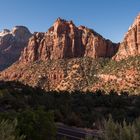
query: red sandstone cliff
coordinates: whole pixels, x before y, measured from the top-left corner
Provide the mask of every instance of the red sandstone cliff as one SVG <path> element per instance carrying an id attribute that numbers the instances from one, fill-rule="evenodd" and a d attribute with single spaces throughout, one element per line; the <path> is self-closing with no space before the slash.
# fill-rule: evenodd
<path id="1" fill-rule="evenodd" d="M 31 62 L 38 60 L 47 60 L 69 58 L 84 57 L 84 56 L 93 58 L 106 57 L 111 57 L 116 53 L 117 49 L 117 45 L 108 40 L 105 39 L 100 35 L 94 31 L 83 26 L 77 27 L 74 25 L 72 21 L 66 21 L 59 18 L 58 18 L 51 28 L 45 33 L 34 33 L 34 34 L 30 39 L 28 45 L 24 50 L 23 54 L 21 55 L 20 60 L 21 61 L 26 63 Z"/>
<path id="2" fill-rule="evenodd" d="M 117 53 L 115 57 L 113 58 L 118 61 L 119 60 L 124 59 L 130 56 L 133 56 L 140 55 L 140 14 L 139 14 L 134 21 L 134 23 L 130 26 L 128 31 L 125 35 L 124 40 L 123 39 L 122 43 L 120 43 L 118 52 Z"/>

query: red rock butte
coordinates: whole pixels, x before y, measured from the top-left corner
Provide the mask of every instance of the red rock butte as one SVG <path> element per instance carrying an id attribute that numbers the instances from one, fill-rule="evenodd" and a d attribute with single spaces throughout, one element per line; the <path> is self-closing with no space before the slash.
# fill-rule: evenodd
<path id="1" fill-rule="evenodd" d="M 107 40 L 100 35 L 94 31 L 84 26 L 76 27 L 72 21 L 68 21 L 58 18 L 50 29 L 45 33 L 34 33 L 34 34 L 30 39 L 28 45 L 24 50 L 23 54 L 21 55 L 20 60 L 21 61 L 26 63 L 31 62 L 38 60 L 46 60 L 70 58 L 85 57 L 97 58 L 102 57 L 109 57 L 109 58 L 115 55 L 118 49 L 118 44 L 113 43 L 109 40 Z"/>

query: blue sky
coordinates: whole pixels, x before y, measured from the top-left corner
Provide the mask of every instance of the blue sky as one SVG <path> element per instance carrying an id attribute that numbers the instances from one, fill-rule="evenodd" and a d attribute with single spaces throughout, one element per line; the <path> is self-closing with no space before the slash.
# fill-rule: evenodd
<path id="1" fill-rule="evenodd" d="M 95 30 L 96 31 L 106 38 L 108 38 L 115 42 L 121 41 L 123 38 L 124 34 L 128 29 L 128 28 L 132 23 L 134 19 L 140 11 L 140 0 L 0 0 L 0 30 L 4 29 L 2 28 L 7 28 L 11 29 L 13 26 L 18 25 L 23 25 L 28 27 L 32 32 L 37 31 L 47 31 L 47 30 L 53 23 L 56 19 L 58 17 L 65 18 L 63 19 L 69 20 L 73 20 L 74 22 L 77 26 L 82 25 L 84 25 Z"/>

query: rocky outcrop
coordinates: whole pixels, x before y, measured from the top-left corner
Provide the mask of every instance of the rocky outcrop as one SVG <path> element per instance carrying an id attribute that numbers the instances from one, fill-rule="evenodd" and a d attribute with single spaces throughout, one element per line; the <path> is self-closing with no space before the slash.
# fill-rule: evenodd
<path id="1" fill-rule="evenodd" d="M 126 57 L 140 55 L 140 13 L 136 18 L 134 22 L 129 28 L 128 32 L 125 35 L 123 42 L 120 43 L 119 48 L 119 49 L 116 55 L 113 59 L 118 60 L 116 61 L 123 59 L 128 58 Z"/>
<path id="2" fill-rule="evenodd" d="M 51 28 L 45 33 L 34 33 L 34 34 L 30 39 L 27 47 L 25 48 L 23 53 L 21 57 L 20 56 L 20 61 L 27 63 L 29 62 L 33 62 L 37 60 L 44 60 L 42 61 L 50 60 L 54 59 L 54 60 L 67 58 L 88 57 L 94 58 L 105 57 L 113 57 L 117 50 L 117 44 L 113 43 L 110 41 L 105 39 L 100 35 L 94 31 L 83 26 L 77 27 L 76 27 L 72 21 L 66 21 L 59 18 L 58 18 Z"/>
<path id="3" fill-rule="evenodd" d="M 21 51 L 23 51 L 24 47 L 27 46 L 29 38 L 31 37 L 31 33 L 30 32 L 26 27 L 22 26 L 17 26 L 13 28 L 12 31 L 11 31 L 7 29 L 5 29 L 1 32 L 0 33 L 0 70 L 2 70 L 6 68 L 12 64 L 19 59 L 20 55 L 21 55 Z"/>
<path id="4" fill-rule="evenodd" d="M 94 72 L 95 72 L 100 69 L 102 69 L 102 64 L 98 63 L 99 62 L 94 59 L 90 58 L 75 58 L 71 59 L 67 59 L 67 60 L 62 59 L 56 60 L 40 61 L 36 61 L 32 63 L 22 64 L 24 63 L 18 62 L 16 63 L 4 71 L 0 73 L 0 79 L 4 79 L 6 81 L 19 81 L 25 84 L 27 84 L 34 87 L 39 87 L 46 90 L 47 91 L 54 90 L 58 90 L 62 91 L 63 90 L 72 91 L 77 90 L 81 90 L 81 91 L 88 86 L 88 84 L 93 82 L 95 77 L 94 76 Z"/>

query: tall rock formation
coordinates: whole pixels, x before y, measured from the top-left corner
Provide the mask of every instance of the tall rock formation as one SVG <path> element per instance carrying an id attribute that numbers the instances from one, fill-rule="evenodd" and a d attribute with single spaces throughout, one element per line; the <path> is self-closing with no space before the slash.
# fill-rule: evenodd
<path id="1" fill-rule="evenodd" d="M 90 69 L 94 72 L 101 67 L 94 58 L 106 57 L 110 58 L 116 54 L 118 48 L 118 44 L 113 43 L 109 40 L 107 40 L 100 35 L 95 31 L 83 26 L 76 27 L 72 21 L 68 21 L 58 18 L 53 25 L 48 31 L 44 33 L 38 32 L 34 33 L 30 38 L 28 44 L 24 49 L 19 60 L 13 65 L 6 70 L 0 73 L 0 79 L 9 80 L 17 80 L 29 85 L 34 86 L 38 86 L 46 90 L 57 90 L 55 89 L 62 90 L 80 90 L 87 86 L 90 82 L 89 77 L 92 77 L 92 72 L 87 71 Z M 74 59 L 68 59 L 72 57 Z"/>
<path id="2" fill-rule="evenodd" d="M 34 34 L 30 39 L 28 45 L 24 50 L 23 54 L 21 55 L 20 60 L 21 61 L 26 63 L 31 62 L 38 60 L 50 60 L 54 59 L 55 60 L 60 59 L 67 58 L 88 57 L 94 58 L 105 57 L 113 57 L 117 50 L 118 49 L 117 44 L 113 43 L 110 41 L 105 39 L 100 35 L 94 31 L 83 26 L 77 27 L 74 25 L 72 21 L 66 21 L 62 19 L 58 18 L 51 28 L 45 33 L 34 33 Z"/>
<path id="3" fill-rule="evenodd" d="M 25 46 L 27 46 L 29 38 L 31 37 L 31 33 L 30 32 L 26 27 L 22 26 L 18 26 L 14 27 L 11 31 L 7 29 L 5 29 L 1 32 L 0 33 L 0 70 L 2 70 L 6 68 L 12 64 L 19 59 L 20 55 L 21 55 L 21 51 L 23 50 Z"/>
<path id="4" fill-rule="evenodd" d="M 133 56 L 140 55 L 140 14 L 139 14 L 134 21 L 134 23 L 130 26 L 128 31 L 125 35 L 124 40 L 120 43 L 119 48 L 119 49 L 116 55 L 113 59 L 118 60 L 124 59 L 130 56 Z"/>

